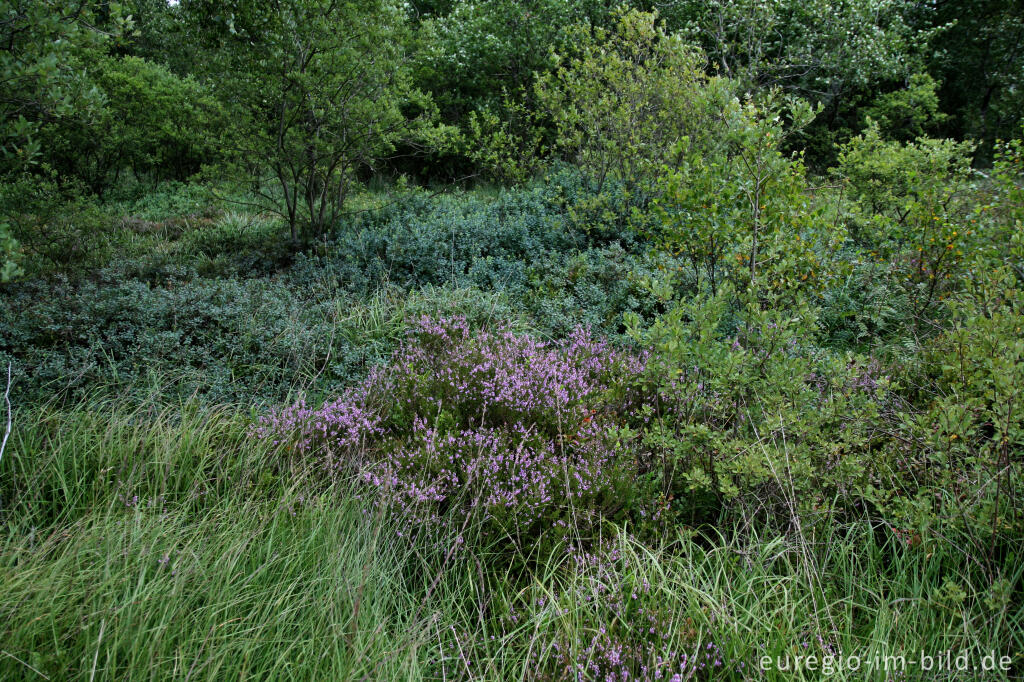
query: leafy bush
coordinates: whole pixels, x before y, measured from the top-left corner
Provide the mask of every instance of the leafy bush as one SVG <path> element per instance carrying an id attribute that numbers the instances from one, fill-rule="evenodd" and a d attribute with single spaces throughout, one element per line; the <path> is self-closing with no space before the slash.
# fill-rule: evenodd
<path id="1" fill-rule="evenodd" d="M 939 110 L 938 84 L 928 73 L 918 73 L 909 77 L 904 88 L 877 97 L 873 104 L 865 109 L 864 113 L 867 120 L 877 122 L 880 131 L 886 139 L 910 142 L 934 132 L 948 117 Z"/>
<path id="2" fill-rule="evenodd" d="M 5 19 L 0 31 L 5 57 L 0 68 L 0 164 L 0 175 L 20 174 L 47 157 L 38 133 L 49 124 L 75 119 L 88 119 L 102 109 L 105 99 L 90 77 L 87 66 L 105 54 L 111 42 L 131 28 L 131 18 L 122 13 L 120 6 L 107 7 L 102 13 L 98 7 L 64 0 L 42 0 L 38 2 L 5 2 L 1 8 Z"/>
<path id="3" fill-rule="evenodd" d="M 96 195 L 103 196 L 129 172 L 152 183 L 167 179 L 185 180 L 199 171 L 201 164 L 216 158 L 214 131 L 223 123 L 224 113 L 210 91 L 192 78 L 179 78 L 166 67 L 135 57 L 103 57 L 91 65 L 92 77 L 104 100 L 103 108 L 90 119 L 72 119 L 53 129 L 44 138 L 50 165 L 65 175 L 78 178 Z"/>
<path id="4" fill-rule="evenodd" d="M 808 524 L 845 517 L 861 503 L 874 469 L 865 449 L 889 383 L 877 365 L 860 356 L 823 353 L 813 345 L 815 318 L 810 308 L 764 308 L 752 294 L 735 298 L 728 286 L 715 296 L 700 296 L 678 305 L 654 324 L 644 338 L 652 344 L 652 355 L 637 383 L 646 397 L 643 406 L 632 415 L 631 430 L 624 435 L 642 461 L 648 462 L 647 471 L 667 510 L 691 522 L 715 522 L 722 511 L 741 512 L 744 518 L 759 516 L 771 524 Z"/>
<path id="5" fill-rule="evenodd" d="M 976 250 L 990 264 L 1004 265 L 1016 273 L 1019 280 L 1024 280 L 1024 180 L 1024 135 L 1018 138 L 997 145 L 995 149 L 992 182 L 988 192 L 982 195 L 982 204 L 977 210 L 976 222 L 986 231 L 987 238 L 981 242 Z"/>
<path id="6" fill-rule="evenodd" d="M 732 101 L 724 110 L 717 129 L 719 149 L 708 155 L 685 139 L 677 145 L 678 162 L 664 173 L 655 207 L 659 221 L 649 233 L 661 249 L 683 256 L 684 267 L 699 292 L 715 292 L 727 281 L 738 290 L 750 288 L 789 301 L 796 291 L 816 288 L 825 274 L 817 264 L 843 241 L 843 232 L 824 222 L 809 198 L 809 184 L 801 158 L 786 157 L 780 150 L 781 144 L 808 123 L 814 114 L 807 104 L 794 99 L 784 104 L 771 97 L 760 103 Z"/>
<path id="7" fill-rule="evenodd" d="M 916 404 L 903 411 L 897 426 L 902 436 L 889 442 L 894 453 L 889 460 L 900 463 L 874 492 L 874 500 L 894 524 L 920 540 L 936 540 L 956 529 L 973 542 L 975 554 L 993 559 L 992 552 L 1024 536 L 1024 521 L 1021 512 L 1024 501 L 1024 400 L 1024 295 L 1016 278 L 1005 268 L 991 273 L 982 283 L 948 303 L 951 326 L 922 348 L 922 368 L 914 377 L 920 387 Z"/>
<path id="8" fill-rule="evenodd" d="M 715 127 L 710 123 L 731 93 L 726 83 L 703 74 L 703 56 L 678 35 L 668 34 L 655 15 L 622 8 L 616 14 L 611 29 L 582 24 L 572 28 L 566 41 L 566 54 L 554 70 L 538 77 L 535 89 L 540 110 L 556 124 L 556 148 L 570 160 L 597 180 L 599 198 L 605 179 L 616 178 L 625 185 L 626 192 L 647 192 L 657 170 L 675 156 L 674 141 L 685 137 L 702 150 L 714 146 Z"/>
<path id="9" fill-rule="evenodd" d="M 893 284 L 901 290 L 908 303 L 907 320 L 918 329 L 936 312 L 936 304 L 957 287 L 972 252 L 986 240 L 972 220 L 970 156 L 974 146 L 949 140 L 920 139 L 908 144 L 883 141 L 875 124 L 841 148 L 838 167 L 834 172 L 848 182 L 853 202 L 851 234 L 877 261 L 888 264 Z"/>
<path id="10" fill-rule="evenodd" d="M 117 213 L 137 219 L 152 222 L 183 218 L 192 215 L 214 215 L 220 211 L 219 202 L 209 186 L 195 182 L 191 183 L 172 181 L 166 181 L 156 186 L 148 185 L 123 183 L 108 195 L 109 204 L 112 212 Z"/>
<path id="11" fill-rule="evenodd" d="M 530 84 L 536 72 L 546 70 L 550 65 L 549 51 L 564 39 L 563 35 L 569 25 L 582 21 L 602 22 L 609 13 L 603 3 L 592 0 L 535 0 L 526 5 L 510 0 L 485 0 L 473 3 L 453 3 L 449 11 L 432 13 L 421 22 L 416 40 L 415 71 L 420 86 L 431 91 L 448 121 L 453 123 L 466 113 L 494 103 L 504 87 L 514 92 Z"/>
<path id="12" fill-rule="evenodd" d="M 111 254 L 108 237 L 115 222 L 80 183 L 72 181 L 60 181 L 56 175 L 43 176 L 23 174 L 0 183 L 0 212 L 25 254 L 24 265 L 30 273 L 56 269 L 67 272 L 75 268 L 95 267 Z"/>

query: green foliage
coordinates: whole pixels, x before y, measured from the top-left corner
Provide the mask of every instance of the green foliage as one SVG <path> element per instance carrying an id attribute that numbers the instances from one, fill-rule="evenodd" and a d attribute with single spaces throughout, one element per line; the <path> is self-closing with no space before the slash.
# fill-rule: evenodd
<path id="1" fill-rule="evenodd" d="M 73 118 L 87 120 L 104 105 L 104 98 L 86 70 L 93 60 L 105 52 L 111 34 L 118 34 L 131 26 L 130 19 L 123 17 L 119 3 L 107 3 L 104 9 L 109 30 L 99 30 L 96 3 L 67 0 L 6 0 L 0 4 L 0 45 L 0 142 L 3 149 L 3 172 L 21 172 L 38 160 L 43 151 L 38 135 L 41 127 L 50 122 Z"/>
<path id="2" fill-rule="evenodd" d="M 888 383 L 864 357 L 820 353 L 814 346 L 815 318 L 809 307 L 764 308 L 751 295 L 734 299 L 730 286 L 723 286 L 716 296 L 701 296 L 678 304 L 654 324 L 644 339 L 655 350 L 639 385 L 651 397 L 637 416 L 635 446 L 650 463 L 652 476 L 669 510 L 690 522 L 713 522 L 724 509 L 738 510 L 746 517 L 765 513 L 768 522 L 813 524 L 825 520 L 833 522 L 856 507 L 871 473 L 870 461 L 858 455 L 866 442 Z"/>
<path id="3" fill-rule="evenodd" d="M 935 311 L 936 304 L 958 285 L 964 267 L 973 249 L 985 240 L 973 215 L 970 162 L 973 144 L 923 138 L 911 143 L 886 142 L 882 139 L 877 125 L 871 125 L 865 132 L 842 147 L 835 174 L 847 182 L 853 204 L 851 232 L 853 237 L 870 252 L 871 257 L 890 264 L 895 284 L 902 289 L 908 301 L 908 313 L 914 325 L 925 323 Z"/>
<path id="4" fill-rule="evenodd" d="M 1021 537 L 1024 527 L 1021 514 L 1024 497 L 1021 481 L 1024 447 L 1024 297 L 1016 277 L 1005 269 L 989 271 L 981 258 L 973 265 L 983 272 L 975 286 L 949 303 L 950 327 L 923 348 L 922 380 L 926 391 L 921 407 L 902 415 L 902 438 L 892 443 L 901 466 L 895 467 L 874 496 L 877 503 L 899 526 L 912 529 L 926 538 L 942 537 L 951 527 L 965 533 L 977 555 L 990 557 Z"/>
<path id="5" fill-rule="evenodd" d="M 11 313 L 0 320 L 0 359 L 13 360 L 20 378 L 15 388 L 19 399 L 67 398 L 90 392 L 95 385 L 105 384 L 136 397 L 148 394 L 156 382 L 172 395 L 198 394 L 206 401 L 279 401 L 291 392 L 310 388 L 315 378 L 317 391 L 337 390 L 362 376 L 371 367 L 388 356 L 402 336 L 406 319 L 419 314 L 450 314 L 460 310 L 478 323 L 492 316 L 511 316 L 501 298 L 481 291 L 428 287 L 416 292 L 385 291 L 362 299 L 335 291 L 327 281 L 202 278 L 186 267 L 155 263 L 133 274 L 116 268 L 100 272 L 96 281 L 81 284 L 24 282 L 5 295 L 5 308 Z"/>
<path id="6" fill-rule="evenodd" d="M 8 286 L 1 300 L 10 314 L 0 319 L 0 356 L 15 359 L 18 396 L 35 400 L 48 394 L 78 395 L 97 383 L 116 384 L 129 393 L 147 392 L 151 377 L 158 376 L 175 392 L 197 392 L 208 400 L 282 400 L 292 389 L 336 390 L 361 377 L 370 366 L 387 357 L 403 334 L 406 320 L 421 315 L 466 315 L 475 326 L 488 320 L 513 320 L 548 337 L 563 336 L 582 323 L 623 342 L 622 312 L 631 311 L 646 322 L 654 318 L 660 306 L 639 280 L 655 276 L 655 262 L 626 231 L 594 239 L 569 227 L 564 204 L 589 196 L 578 175 L 567 171 L 532 189 L 504 191 L 491 199 L 474 193 L 431 198 L 417 192 L 380 210 L 367 212 L 318 252 L 291 254 L 282 237 L 283 225 L 262 217 L 211 208 L 209 193 L 187 185 L 173 185 L 136 201 L 112 204 L 96 214 L 100 225 L 84 221 L 96 207 L 89 202 L 66 214 L 67 204 L 55 203 L 49 227 L 63 229 L 49 243 L 39 233 L 30 244 L 40 252 L 78 263 L 55 282 L 43 277 L 55 267 L 34 259 L 27 280 Z"/>
<path id="7" fill-rule="evenodd" d="M 213 136 L 209 133 L 219 127 L 220 106 L 209 92 L 192 78 L 179 78 L 163 66 L 135 57 L 101 57 L 90 69 L 93 81 L 103 95 L 104 103 L 89 120 L 74 119 L 54 128 L 44 138 L 49 164 L 63 173 L 81 179 L 94 194 L 101 195 L 117 184 L 123 172 L 130 170 L 134 175 L 156 182 L 166 179 L 182 180 L 197 172 L 201 164 L 215 157 Z"/>
<path id="8" fill-rule="evenodd" d="M 809 201 L 809 189 L 802 160 L 781 154 L 780 146 L 809 122 L 813 115 L 806 103 L 794 99 L 785 107 L 771 97 L 759 105 L 752 102 L 742 104 L 735 100 L 725 108 L 713 131 L 720 147 L 711 154 L 684 137 L 675 148 L 678 161 L 666 170 L 655 209 L 660 221 L 651 232 L 659 247 L 683 257 L 686 263 L 684 274 L 698 291 L 716 293 L 721 285 L 729 280 L 737 290 L 760 287 L 767 296 L 788 297 L 796 290 L 815 284 L 824 275 L 817 262 L 842 240 L 843 235 L 823 221 Z"/>
<path id="9" fill-rule="evenodd" d="M 1024 46 L 1024 14 L 1016 0 L 973 0 L 954 6 L 940 4 L 936 6 L 935 25 L 945 27 L 939 40 L 935 41 L 935 51 L 930 63 L 931 70 L 943 84 L 940 93 L 944 111 L 950 115 L 945 134 L 962 139 L 975 139 L 980 143 L 979 156 L 987 162 L 996 140 L 1010 138 L 1018 133 L 1024 108 L 1024 74 L 1020 68 L 1021 51 Z"/>
<path id="10" fill-rule="evenodd" d="M 47 174 L 25 174 L 9 177 L 0 183 L 0 215 L 5 216 L 12 235 L 17 240 L 26 256 L 23 266 L 36 271 L 68 268 L 73 264 L 80 266 L 95 265 L 110 255 L 106 236 L 112 223 L 110 216 L 90 197 L 87 190 L 78 183 L 71 181 L 60 182 L 59 176 L 52 172 Z"/>
<path id="11" fill-rule="evenodd" d="M 990 262 L 1002 262 L 1014 272 L 1020 280 L 1024 280 L 1024 241 L 1020 238 L 1024 231 L 1024 135 L 1016 139 L 996 145 L 992 175 L 993 183 L 991 195 L 984 197 L 987 201 L 980 207 L 981 221 L 990 231 L 992 238 L 981 245 Z"/>
<path id="12" fill-rule="evenodd" d="M 233 10 L 246 12 L 246 26 L 231 19 L 216 49 L 217 78 L 226 79 L 229 73 L 245 72 L 246 80 L 236 83 L 236 100 L 225 102 L 240 119 L 228 133 L 243 178 L 250 177 L 264 207 L 287 219 L 294 243 L 301 237 L 318 237 L 337 224 L 358 174 L 392 153 L 400 141 L 425 141 L 425 127 L 433 115 L 430 100 L 413 88 L 409 63 L 403 52 L 404 16 L 391 0 L 369 3 L 298 0 L 271 6 L 251 6 L 239 0 Z M 220 20 L 224 8 L 210 6 L 198 19 Z"/>
<path id="13" fill-rule="evenodd" d="M 499 114 L 494 108 L 486 107 L 469 113 L 461 143 L 463 153 L 492 179 L 508 184 L 525 183 L 536 177 L 547 164 L 546 134 L 540 115 L 509 96 L 506 91 Z"/>
<path id="14" fill-rule="evenodd" d="M 889 264 L 873 257 L 862 249 L 852 245 L 848 245 L 837 254 L 837 261 L 847 266 L 845 272 L 835 275 L 821 293 L 820 327 L 826 347 L 855 349 L 866 352 L 881 345 L 902 341 L 907 328 L 906 302 L 899 285 L 893 282 Z"/>
<path id="15" fill-rule="evenodd" d="M 722 75 L 738 79 L 746 88 L 780 86 L 797 91 L 806 96 L 815 93 L 826 99 L 840 95 L 843 88 L 864 85 L 902 75 L 910 48 L 929 37 L 908 25 L 909 4 L 901 0 L 879 0 L 846 3 L 840 6 L 821 0 L 802 2 L 787 0 L 730 2 L 721 0 L 706 2 L 682 0 L 664 4 L 662 11 L 673 25 L 700 40 L 711 61 L 721 69 Z"/>
<path id="16" fill-rule="evenodd" d="M 863 113 L 869 121 L 877 122 L 880 134 L 886 139 L 907 142 L 923 137 L 933 132 L 947 120 L 948 116 L 940 110 L 938 91 L 939 84 L 927 73 L 918 73 L 911 75 L 904 88 L 878 96 L 871 106 L 864 108 Z"/>
<path id="17" fill-rule="evenodd" d="M 366 220 L 364 231 L 338 238 L 334 267 L 344 267 L 344 277 L 354 282 L 369 275 L 407 287 L 450 282 L 462 286 L 505 292 L 531 321 L 533 326 L 547 334 L 566 334 L 579 324 L 589 324 L 602 333 L 621 339 L 621 314 L 629 310 L 648 320 L 652 318 L 658 305 L 640 282 L 641 276 L 652 276 L 656 264 L 630 231 L 630 204 L 611 204 L 616 213 L 601 229 L 584 232 L 576 227 L 574 208 L 593 200 L 594 189 L 580 173 L 565 171 L 551 175 L 546 183 L 527 191 L 505 191 L 489 202 L 475 197 L 447 197 L 428 205 L 403 207 Z"/>
<path id="18" fill-rule="evenodd" d="M 0 459 L 0 677 L 395 679 L 671 679 L 681 654 L 703 654 L 706 669 L 679 668 L 680 679 L 751 679 L 761 655 L 964 651 L 974 655 L 1023 651 L 1024 425 L 1024 141 L 995 141 L 1020 127 L 1020 12 L 1004 0 L 959 6 L 901 1 L 638 2 L 611 10 L 604 0 L 358 1 L 134 0 L 129 3 L 43 1 L 0 3 L 0 364 L 13 366 L 13 433 Z M 483 176 L 514 187 L 410 189 L 406 179 Z M 157 184 L 202 173 L 218 185 Z M 257 410 L 286 401 L 296 406 L 257 420 Z M 833 158 L 829 179 L 813 174 Z"/>
<path id="19" fill-rule="evenodd" d="M 603 2 L 592 0 L 529 0 L 525 2 L 508 0 L 484 0 L 480 2 L 454 2 L 449 11 L 433 12 L 420 23 L 416 38 L 415 70 L 417 83 L 432 93 L 445 121 L 458 123 L 464 116 L 482 108 L 500 108 L 502 91 L 517 93 L 531 84 L 536 73 L 546 71 L 550 66 L 549 50 L 565 41 L 564 34 L 567 27 L 582 21 L 601 23 L 608 13 Z"/>
<path id="20" fill-rule="evenodd" d="M 599 196 L 607 179 L 615 178 L 624 184 L 627 192 L 647 192 L 658 169 L 675 158 L 674 143 L 685 136 L 697 149 L 705 150 L 712 146 L 714 130 L 710 123 L 729 91 L 725 83 L 707 78 L 702 71 L 703 59 L 700 53 L 658 24 L 656 14 L 619 10 L 610 29 L 584 24 L 573 27 L 567 37 L 565 55 L 559 55 L 557 68 L 538 77 L 535 88 L 539 108 L 554 123 L 557 133 L 555 147 L 569 160 L 595 178 Z"/>
<path id="21" fill-rule="evenodd" d="M 11 236 L 8 223 L 2 222 L 0 225 L 0 283 L 7 282 L 22 273 L 21 269 L 17 264 L 19 247 L 18 242 Z"/>

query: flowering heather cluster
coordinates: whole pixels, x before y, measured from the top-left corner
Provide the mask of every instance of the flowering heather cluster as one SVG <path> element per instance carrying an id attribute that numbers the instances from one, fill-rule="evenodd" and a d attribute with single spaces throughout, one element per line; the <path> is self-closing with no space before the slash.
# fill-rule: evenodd
<path id="1" fill-rule="evenodd" d="M 316 445 L 348 451 L 363 443 L 367 437 L 380 434 L 379 418 L 375 411 L 368 409 L 357 399 L 358 391 L 352 391 L 343 398 L 327 403 L 315 410 L 302 401 L 262 418 L 255 431 L 258 437 L 271 439 L 276 446 L 286 439 L 300 452 L 307 452 Z"/>
<path id="2" fill-rule="evenodd" d="M 424 317 L 415 325 L 406 344 L 382 367 L 339 399 L 314 410 L 301 402 L 264 418 L 256 430 L 261 437 L 291 444 L 296 451 L 332 468 L 351 467 L 374 492 L 374 498 L 404 511 L 412 529 L 436 520 L 447 510 L 478 514 L 517 535 L 536 532 L 596 513 L 603 500 L 611 499 L 616 457 L 607 434 L 617 407 L 608 403 L 607 390 L 620 377 L 642 371 L 644 359 L 616 351 L 581 327 L 563 342 L 549 343 L 501 329 L 472 334 L 464 318 L 434 320 Z"/>

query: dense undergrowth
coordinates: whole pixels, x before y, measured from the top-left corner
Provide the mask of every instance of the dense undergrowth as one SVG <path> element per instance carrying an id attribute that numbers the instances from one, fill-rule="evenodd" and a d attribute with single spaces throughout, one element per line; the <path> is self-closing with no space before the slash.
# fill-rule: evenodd
<path id="1" fill-rule="evenodd" d="M 461 314 L 477 325 L 492 319 L 510 322 L 548 338 L 563 336 L 582 323 L 622 341 L 624 310 L 649 318 L 660 308 L 639 281 L 656 266 L 631 230 L 597 236 L 575 228 L 566 218 L 565 204 L 585 190 L 580 179 L 567 171 L 534 189 L 501 191 L 494 198 L 463 193 L 432 198 L 420 193 L 388 199 L 383 209 L 355 215 L 336 238 L 311 251 L 295 255 L 276 246 L 280 224 L 258 216 L 209 210 L 210 199 L 184 188 L 160 201 L 152 195 L 119 208 L 130 217 L 113 224 L 96 254 L 96 267 L 67 276 L 29 278 L 9 284 L 3 296 L 8 313 L 0 321 L 0 360 L 14 359 L 20 370 L 14 393 L 33 400 L 54 396 L 76 398 L 100 385 L 120 391 L 153 383 L 187 396 L 195 391 L 212 401 L 278 401 L 298 386 L 326 394 L 351 384 L 392 352 L 410 317 Z M 174 211 L 212 217 L 182 221 Z"/>
<path id="2" fill-rule="evenodd" d="M 570 679 L 624 679 L 672 679 L 793 679 L 793 672 L 756 672 L 761 658 L 836 653 L 872 658 L 920 651 L 965 651 L 976 663 L 991 650 L 1020 648 L 1019 562 L 1008 562 L 1000 580 L 979 589 L 981 568 L 964 559 L 962 537 L 951 535 L 925 552 L 861 518 L 840 526 L 767 534 L 738 522 L 709 537 L 679 526 L 641 544 L 627 526 L 584 543 L 570 531 L 544 550 L 510 546 L 475 522 L 443 515 L 425 538 L 397 537 L 391 510 L 366 508 L 365 497 L 344 481 L 323 485 L 322 471 L 278 456 L 274 447 L 248 437 L 249 414 L 197 405 L 144 405 L 129 409 L 107 401 L 59 411 L 20 412 L 4 480 L 5 529 L 1 553 L 4 679 L 68 679 L 183 678 L 324 679 Z M 835 679 L 886 679 L 886 675 L 844 670 Z"/>
<path id="3" fill-rule="evenodd" d="M 889 679 L 885 671 L 852 670 L 852 663 L 951 650 L 980 666 L 983 656 L 1023 650 L 1018 465 L 1021 312 L 1012 273 L 998 271 L 941 303 L 941 331 L 922 332 L 905 313 L 883 314 L 914 294 L 878 281 L 879 266 L 852 242 L 832 255 L 849 266 L 798 306 L 766 306 L 728 283 L 681 301 L 660 294 L 658 277 L 677 277 L 675 287 L 697 287 L 682 255 L 646 250 L 629 216 L 597 233 L 575 228 L 562 175 L 533 189 L 422 199 L 416 194 L 358 220 L 336 240 L 295 256 L 267 252 L 263 238 L 275 223 L 238 213 L 212 214 L 212 225 L 171 227 L 159 213 L 133 219 L 163 225 L 144 235 L 127 219 L 109 233 L 117 257 L 67 277 L 39 273 L 5 289 L 4 345 L 16 368 L 14 430 L 2 466 L 4 670 L 6 677 L 258 679 L 794 679 L 786 657 L 816 655 L 841 679 Z M 304 402 L 266 412 L 297 394 Z"/>
<path id="4" fill-rule="evenodd" d="M 380 80 L 394 63 L 394 90 L 373 119 L 381 138 L 357 153 L 322 142 L 344 171 L 293 129 L 273 146 L 258 125 L 247 157 L 218 159 L 236 182 L 146 185 L 148 156 L 136 158 L 135 181 L 102 164 L 91 193 L 67 173 L 9 171 L 0 184 L 5 281 L 0 284 L 0 364 L 14 376 L 0 408 L 14 426 L 0 453 L 0 676 L 4 679 L 523 679 L 566 680 L 1013 679 L 1024 675 L 1024 165 L 1021 140 L 994 144 L 981 171 L 973 143 L 894 133 L 904 100 L 891 97 L 824 154 L 832 168 L 809 171 L 800 148 L 820 109 L 781 90 L 746 91 L 743 79 L 705 68 L 703 53 L 649 14 L 620 7 L 603 25 L 578 24 L 559 34 L 566 50 L 497 114 L 482 105 L 459 132 L 426 126 L 433 111 L 393 53 L 369 75 Z M 432 192 L 400 180 L 364 187 L 375 158 L 452 136 L 466 163 L 508 185 Z M 318 30 L 319 39 L 346 40 L 323 15 L 309 25 L 253 7 L 269 29 Z M 283 160 L 308 162 L 304 208 L 290 183 L 264 175 Z M 309 104 L 340 119 L 305 118 L 308 133 L 349 127 L 356 112 Z M 280 111 L 303 107 L 323 83 L 303 71 L 304 100 L 287 88 Z M 177 84 L 169 69 L 116 59 L 110 63 Z M 367 30 L 377 25 L 358 3 L 344 4 L 344 16 Z M 52 131 L 68 150 L 85 143 L 78 128 Z M 268 64 L 242 49 L 231 55 L 256 73 Z M 935 96 L 935 82 L 917 77 L 914 97 Z M 927 129 L 927 100 L 915 125 Z"/>

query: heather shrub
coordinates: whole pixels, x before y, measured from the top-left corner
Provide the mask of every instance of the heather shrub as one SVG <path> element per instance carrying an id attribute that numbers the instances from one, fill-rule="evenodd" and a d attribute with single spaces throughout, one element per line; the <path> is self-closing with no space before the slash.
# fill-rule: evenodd
<path id="1" fill-rule="evenodd" d="M 569 532 L 586 533 L 604 518 L 631 511 L 637 496 L 633 482 L 635 462 L 618 458 L 611 435 L 614 416 L 630 407 L 628 391 L 610 403 L 605 396 L 610 384 L 642 369 L 643 359 L 618 351 L 579 328 L 561 343 L 547 343 L 500 326 L 473 335 L 465 318 L 422 319 L 387 365 L 376 368 L 367 379 L 338 399 L 314 409 L 301 402 L 264 418 L 256 431 L 261 437 L 286 442 L 298 456 L 315 459 L 326 473 L 354 473 L 366 487 L 368 501 L 400 508 L 408 522 L 400 533 L 426 533 L 446 515 L 455 514 L 456 523 L 481 525 L 491 537 L 506 538 L 513 547 Z"/>

